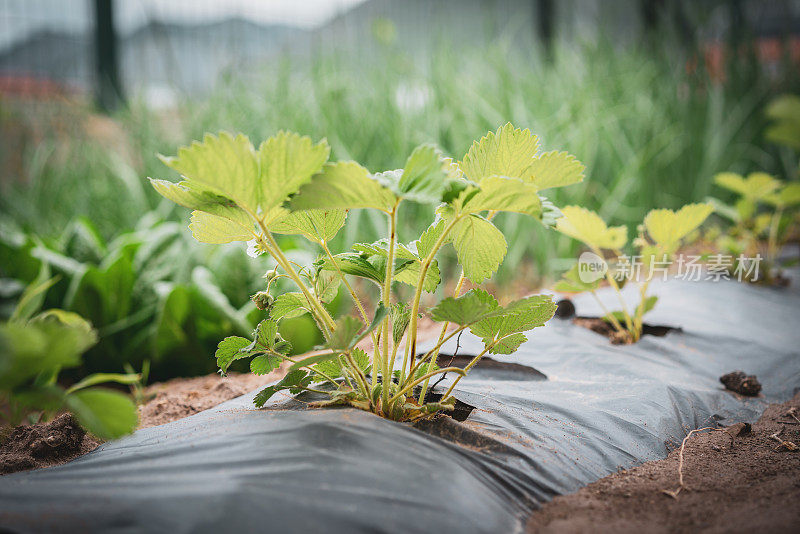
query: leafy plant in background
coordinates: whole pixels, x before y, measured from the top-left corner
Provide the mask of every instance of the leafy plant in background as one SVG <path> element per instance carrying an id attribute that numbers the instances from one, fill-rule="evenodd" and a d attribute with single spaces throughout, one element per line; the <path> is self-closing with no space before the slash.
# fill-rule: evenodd
<path id="1" fill-rule="evenodd" d="M 373 174 L 354 161 L 328 163 L 329 149 L 325 141 L 314 144 L 309 138 L 282 131 L 255 148 L 245 135 L 208 135 L 163 161 L 182 175 L 181 183 L 150 179 L 157 192 L 192 211 L 190 228 L 197 241 L 217 244 L 247 240 L 256 254 L 270 254 L 279 266 L 267 275 L 267 288 L 253 296 L 255 304 L 270 315 L 255 328 L 253 339 L 234 336 L 221 340 L 215 357 L 222 373 L 237 359 L 249 358 L 252 372 L 264 375 L 288 360 L 289 372 L 280 382 L 261 391 L 254 400 L 261 407 L 278 391 L 326 393 L 331 398 L 316 405 L 347 404 L 396 420 L 413 420 L 455 406 L 451 393 L 459 378 L 439 400 L 428 400 L 429 378 L 449 372 L 462 376 L 487 353 L 512 354 L 526 338 L 522 332 L 544 324 L 554 313 L 556 307 L 549 296 L 532 296 L 501 306 L 488 292 L 476 287 L 459 296 L 465 280 L 479 285 L 496 271 L 506 255 L 507 241 L 491 219 L 502 211 L 530 216 L 552 226 L 559 212 L 539 194 L 543 190 L 582 181 L 584 167 L 566 152 L 539 153 L 538 138 L 509 124 L 475 142 L 460 163 L 444 157 L 433 145 L 417 146 L 401 169 Z M 453 295 L 429 309 L 430 317 L 444 324 L 436 345 L 420 358 L 416 357 L 423 292 L 433 292 L 442 280 L 436 253 L 451 243 L 463 270 Z M 349 251 L 336 254 L 328 247 L 352 209 L 374 210 L 386 216 L 386 237 L 375 242 L 357 244 Z M 278 333 L 280 321 L 306 313 L 312 317 L 325 338 L 317 354 L 301 360 L 289 356 L 290 346 Z M 467 328 L 483 339 L 485 347 L 464 369 L 455 367 L 437 368 L 438 349 L 448 340 Z M 414 242 L 399 243 L 397 231 L 399 207 L 411 203 L 437 205 L 435 221 Z M 300 265 L 289 259 L 278 243 L 275 234 L 301 235 L 316 245 L 321 254 L 312 264 Z M 326 306 L 344 285 L 359 313 L 334 319 Z M 365 279 L 377 287 L 380 299 L 368 314 L 363 292 L 358 295 L 347 276 Z M 415 293 L 410 305 L 393 298 L 393 283 L 410 285 Z M 272 295 L 273 284 L 279 279 L 290 279 L 298 290 Z M 372 342 L 371 355 L 357 345 L 368 336 Z M 404 346 L 402 362 L 397 369 L 400 346 Z"/>
<path id="2" fill-rule="evenodd" d="M 0 324 L 0 403 L 3 407 L 2 412 L 4 434 L 25 419 L 33 422 L 48 418 L 62 410 L 70 411 L 85 429 L 102 439 L 116 438 L 134 431 L 138 419 L 137 408 L 127 395 L 111 390 L 94 386 L 104 383 L 137 384 L 142 377 L 138 374 L 97 373 L 89 375 L 66 389 L 56 383 L 62 369 L 80 366 L 82 354 L 97 342 L 97 334 L 89 322 L 76 314 L 56 309 L 36 313 L 44 294 L 56 279 L 49 279 L 26 289 L 9 321 Z"/>
<path id="3" fill-rule="evenodd" d="M 714 181 L 719 186 L 735 193 L 738 197 L 732 206 L 715 199 L 710 199 L 717 213 L 731 221 L 731 226 L 724 232 L 718 229 L 712 231 L 711 236 L 716 236 L 717 247 L 724 253 L 732 256 L 735 260 L 732 269 L 737 268 L 740 257 L 754 257 L 763 252 L 765 256 L 765 267 L 759 269 L 759 279 L 753 279 L 755 271 L 744 270 L 748 275 L 747 281 L 773 283 L 781 279 L 779 254 L 792 234 L 797 221 L 797 210 L 800 205 L 800 183 L 785 183 L 765 173 L 750 173 L 746 178 L 734 173 L 720 173 L 715 176 Z"/>
<path id="4" fill-rule="evenodd" d="M 567 292 L 590 292 L 604 311 L 604 319 L 613 325 L 617 335 L 612 341 L 616 343 L 633 343 L 641 338 L 643 327 L 643 316 L 655 306 L 658 296 L 648 296 L 647 291 L 652 279 L 653 267 L 666 268 L 681 245 L 686 245 L 694 239 L 695 232 L 714 209 L 708 204 L 689 204 L 677 211 L 666 209 L 650 210 L 639 229 L 639 236 L 632 244 L 638 248 L 638 254 L 634 256 L 638 266 L 631 261 L 618 267 L 617 272 L 607 267 L 600 278 L 581 276 L 580 263 L 564 274 L 563 279 L 556 284 L 555 290 Z M 557 230 L 583 243 L 601 260 L 604 256 L 605 251 L 610 251 L 618 258 L 623 258 L 623 252 L 628 240 L 626 226 L 609 227 L 596 212 L 576 206 L 568 206 L 562 209 L 563 216 L 557 220 Z M 609 312 L 595 292 L 604 279 L 614 289 L 621 307 L 619 311 Z M 639 301 L 635 309 L 631 312 L 621 292 L 623 286 L 635 276 L 639 286 Z"/>

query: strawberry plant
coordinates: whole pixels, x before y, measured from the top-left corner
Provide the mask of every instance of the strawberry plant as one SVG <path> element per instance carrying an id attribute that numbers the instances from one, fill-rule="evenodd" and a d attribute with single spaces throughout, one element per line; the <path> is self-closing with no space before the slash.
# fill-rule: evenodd
<path id="1" fill-rule="evenodd" d="M 49 417 L 62 410 L 70 411 L 85 429 L 103 439 L 116 438 L 134 431 L 138 418 L 136 406 L 126 395 L 95 385 L 112 382 L 124 384 L 137 384 L 141 377 L 137 374 L 94 373 L 65 389 L 57 383 L 59 372 L 64 368 L 77 367 L 82 363 L 81 354 L 97 342 L 97 335 L 90 323 L 75 313 L 54 309 L 36 313 L 44 293 L 55 280 L 51 279 L 29 286 L 23 294 L 9 321 L 0 325 L 0 402 L 5 433 L 25 419 L 33 422 Z"/>
<path id="2" fill-rule="evenodd" d="M 549 296 L 532 296 L 503 305 L 479 286 L 460 294 L 466 280 L 476 285 L 491 277 L 503 261 L 507 247 L 505 237 L 491 220 L 499 212 L 521 213 L 552 227 L 560 212 L 540 194 L 545 189 L 577 183 L 583 179 L 583 166 L 566 152 L 540 152 L 537 136 L 508 124 L 475 142 L 460 162 L 444 157 L 433 145 L 421 145 L 412 152 L 402 169 L 373 173 L 353 161 L 328 162 L 329 148 L 324 140 L 317 143 L 293 133 L 281 132 L 254 147 L 245 135 L 208 135 L 163 161 L 183 176 L 179 183 L 150 179 L 159 194 L 192 210 L 190 229 L 197 240 L 206 243 L 248 242 L 254 254 L 271 254 L 278 266 L 266 275 L 266 287 L 252 297 L 257 306 L 267 313 L 250 339 L 234 336 L 221 340 L 215 357 L 223 374 L 235 360 L 250 358 L 250 371 L 264 375 L 288 361 L 288 373 L 277 383 L 256 394 L 255 404 L 260 407 L 278 391 L 324 393 L 328 398 L 314 405 L 348 404 L 396 420 L 414 420 L 455 406 L 452 392 L 458 380 L 487 353 L 512 354 L 526 339 L 523 332 L 542 325 L 553 316 L 556 307 Z M 454 294 L 427 310 L 431 318 L 443 324 L 436 344 L 418 359 L 417 352 L 423 293 L 433 293 L 442 281 L 436 254 L 451 244 L 462 270 Z M 372 243 L 357 243 L 348 251 L 332 251 L 329 245 L 352 209 L 374 210 L 386 217 L 386 237 Z M 325 338 L 317 353 L 302 359 L 290 356 L 290 346 L 279 334 L 280 321 L 309 313 Z M 465 368 L 436 366 L 438 352 L 444 343 L 466 329 L 481 337 L 485 347 Z M 400 243 L 397 233 L 399 207 L 408 203 L 436 205 L 435 218 L 414 242 Z M 275 234 L 292 234 L 304 237 L 318 249 L 319 258 L 310 265 L 297 265 L 281 248 Z M 358 314 L 334 318 L 326 307 L 343 286 L 350 295 Z M 436 401 L 427 399 L 430 378 L 446 373 L 458 375 L 448 391 Z M 357 292 L 351 278 L 363 279 L 377 291 L 376 304 L 368 305 L 369 291 Z M 275 294 L 274 281 L 281 279 L 292 281 L 297 291 Z M 397 300 L 396 285 L 408 285 L 414 291 L 410 303 Z M 368 352 L 359 347 L 367 337 L 372 344 Z"/>
<path id="3" fill-rule="evenodd" d="M 631 257 L 634 261 L 623 262 L 610 269 L 603 259 L 607 251 L 613 253 L 618 259 L 627 258 L 622 251 L 628 243 L 627 226 L 609 227 L 596 212 L 576 206 L 568 206 L 562 209 L 563 216 L 557 220 L 557 229 L 566 235 L 581 242 L 589 248 L 603 268 L 592 273 L 581 272 L 585 264 L 578 262 L 555 286 L 556 291 L 573 292 L 590 292 L 604 311 L 604 319 L 613 325 L 617 335 L 613 340 L 619 343 L 632 343 L 638 341 L 642 335 L 644 314 L 653 309 L 657 301 L 657 296 L 648 296 L 647 291 L 655 272 L 666 268 L 681 245 L 686 245 L 691 241 L 695 232 L 714 209 L 708 204 L 689 204 L 677 211 L 666 209 L 656 209 L 649 212 L 639 227 L 639 235 L 633 242 L 639 253 Z M 595 292 L 604 279 L 616 294 L 621 307 L 618 311 L 608 311 Z M 639 301 L 632 313 L 621 293 L 622 288 L 628 281 L 635 280 L 639 286 Z"/>
<path id="4" fill-rule="evenodd" d="M 730 220 L 731 224 L 727 231 L 716 230 L 716 246 L 723 252 L 732 256 L 738 263 L 740 257 L 754 257 L 758 254 L 764 253 L 766 268 L 760 270 L 760 280 L 756 280 L 751 277 L 747 281 L 762 281 L 770 283 L 780 279 L 780 266 L 778 257 L 797 224 L 798 208 L 800 204 L 800 184 L 783 182 L 765 173 L 758 172 L 749 174 L 746 178 L 734 173 L 721 173 L 716 175 L 714 179 L 715 184 L 736 194 L 737 198 L 733 206 L 716 199 L 710 199 L 717 213 Z"/>

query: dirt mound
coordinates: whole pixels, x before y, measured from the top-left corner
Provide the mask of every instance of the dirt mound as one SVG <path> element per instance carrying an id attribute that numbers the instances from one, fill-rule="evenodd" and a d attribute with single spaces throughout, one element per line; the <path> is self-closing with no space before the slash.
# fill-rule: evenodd
<path id="1" fill-rule="evenodd" d="M 65 462 L 90 451 L 98 446 L 99 442 L 87 434 L 71 414 L 62 414 L 50 422 L 29 426 L 22 425 L 15 428 L 10 434 L 8 438 L 0 447 L 0 474 L 6 474 L 24 470 L 45 467 Z"/>
<path id="2" fill-rule="evenodd" d="M 783 442 L 800 445 L 800 424 L 791 415 L 800 413 L 800 393 L 787 403 L 770 405 L 751 431 L 734 438 L 727 432 L 714 432 L 695 434 L 686 441 L 683 466 L 685 488 L 674 499 L 662 491 L 674 491 L 678 486 L 679 450 L 673 451 L 666 459 L 647 463 L 633 469 L 616 473 L 585 487 L 573 494 L 556 498 L 529 518 L 528 533 L 629 532 L 783 532 L 796 531 L 800 525 L 800 452 L 793 450 Z"/>

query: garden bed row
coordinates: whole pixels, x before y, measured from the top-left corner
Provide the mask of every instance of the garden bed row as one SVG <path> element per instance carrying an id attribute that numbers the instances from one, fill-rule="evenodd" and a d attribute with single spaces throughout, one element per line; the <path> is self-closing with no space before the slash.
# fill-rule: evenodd
<path id="1" fill-rule="evenodd" d="M 660 296 L 659 306 L 647 317 L 651 323 L 683 328 L 664 337 L 645 336 L 635 345 L 611 346 L 606 338 L 566 320 L 554 320 L 536 331 L 512 358 L 496 357 L 524 367 L 477 367 L 459 383 L 456 397 L 475 408 L 462 424 L 445 417 L 413 427 L 385 420 L 355 409 L 305 410 L 304 399 L 273 398 L 265 411 L 252 409 L 253 392 L 179 421 L 139 431 L 63 466 L 0 478 L 0 523 L 20 531 L 124 528 L 134 530 L 173 532 L 262 529 L 267 525 L 275 531 L 502 532 L 521 531 L 529 514 L 556 495 L 568 493 L 621 469 L 662 458 L 694 428 L 739 422 L 755 422 L 768 403 L 791 399 L 800 385 L 800 332 L 796 327 L 800 298 L 796 292 L 760 288 L 732 282 L 668 282 L 653 285 L 653 293 Z M 764 386 L 760 398 L 744 398 L 724 390 L 718 377 L 737 368 L 758 376 Z M 464 333 L 459 342 L 459 355 L 474 354 L 482 348 L 479 340 Z M 575 299 L 579 315 L 597 315 L 590 298 Z M 540 370 L 547 380 L 525 368 Z M 445 352 L 456 350 L 455 339 Z M 602 299 L 614 296 L 600 290 Z"/>

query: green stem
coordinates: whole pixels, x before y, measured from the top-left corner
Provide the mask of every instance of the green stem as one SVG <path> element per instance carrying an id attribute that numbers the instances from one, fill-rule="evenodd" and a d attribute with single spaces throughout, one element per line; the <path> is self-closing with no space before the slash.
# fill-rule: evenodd
<path id="1" fill-rule="evenodd" d="M 488 346 L 480 353 L 463 369 L 464 373 L 458 376 L 452 385 L 448 389 L 442 398 L 443 401 L 450 395 L 460 380 L 462 376 L 466 375 L 467 372 L 489 351 L 493 348 L 496 342 Z"/>
<path id="2" fill-rule="evenodd" d="M 413 364 L 408 376 L 412 377 L 418 368 L 426 362 L 429 358 L 438 356 L 438 352 L 442 345 L 451 339 L 456 335 L 470 326 L 466 325 L 460 327 L 445 337 L 441 337 L 437 343 L 437 345 L 420 358 Z"/>
<path id="3" fill-rule="evenodd" d="M 444 243 L 447 235 L 460 219 L 460 216 L 454 218 L 445 228 L 439 238 L 435 243 L 427 257 L 423 260 L 420 271 L 420 275 L 417 286 L 415 289 L 415 293 L 411 311 L 411 322 L 408 343 L 410 345 L 409 358 L 413 362 L 416 351 L 419 307 L 425 279 L 429 268 L 435 255 Z"/>
<path id="4" fill-rule="evenodd" d="M 613 315 L 609 311 L 605 306 L 597 295 L 595 290 L 589 291 L 603 311 L 605 315 L 609 320 L 618 332 L 623 332 L 626 330 Z"/>
<path id="5" fill-rule="evenodd" d="M 405 386 L 396 394 L 388 400 L 390 405 L 392 403 L 408 391 L 413 389 L 417 385 L 429 379 L 433 376 L 449 372 L 453 372 L 459 374 L 459 377 L 466 374 L 466 370 L 458 367 L 446 367 L 448 368 L 439 369 L 429 372 Z M 422 405 L 421 401 L 419 405 Z"/>
<path id="6" fill-rule="evenodd" d="M 398 200 L 395 204 L 389 216 L 389 243 L 385 279 L 382 294 L 384 307 L 388 310 L 391 304 L 391 286 L 394 273 L 394 256 L 396 236 L 397 209 L 400 201 Z M 389 360 L 390 356 L 389 340 L 390 332 L 390 314 L 387 315 L 383 322 L 383 326 L 381 359 L 382 371 L 382 398 L 384 409 L 388 406 L 391 381 L 394 362 L 390 364 Z"/>
<path id="7" fill-rule="evenodd" d="M 768 266 L 771 266 L 777 256 L 777 237 L 783 210 L 782 208 L 776 210 L 771 219 L 770 224 L 768 242 L 768 248 L 767 252 L 768 258 Z"/>

